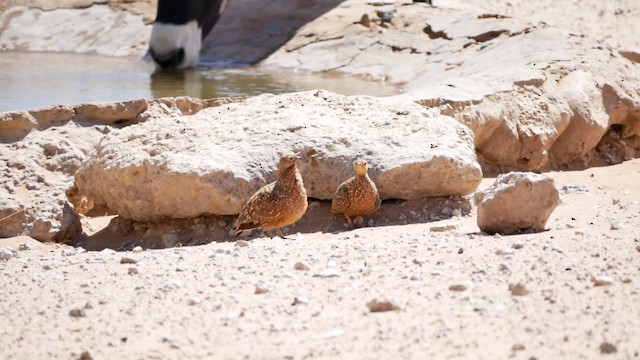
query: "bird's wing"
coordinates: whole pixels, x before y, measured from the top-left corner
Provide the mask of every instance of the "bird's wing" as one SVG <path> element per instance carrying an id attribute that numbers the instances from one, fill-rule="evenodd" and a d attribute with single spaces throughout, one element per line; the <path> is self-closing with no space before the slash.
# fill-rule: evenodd
<path id="1" fill-rule="evenodd" d="M 351 204 L 350 193 L 348 183 L 345 182 L 340 185 L 337 190 L 332 201 L 332 212 L 337 213 L 342 213 L 348 209 Z"/>
<path id="2" fill-rule="evenodd" d="M 242 209 L 236 221 L 235 226 L 236 231 L 239 231 L 260 228 L 268 219 L 269 214 L 268 211 L 272 206 L 271 205 L 274 200 L 273 197 L 273 183 L 272 183 L 265 186 L 252 195 Z"/>

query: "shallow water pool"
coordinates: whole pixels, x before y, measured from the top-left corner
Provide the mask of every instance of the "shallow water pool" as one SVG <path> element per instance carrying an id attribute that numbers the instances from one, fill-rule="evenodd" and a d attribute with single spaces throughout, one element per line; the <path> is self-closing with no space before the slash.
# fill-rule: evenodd
<path id="1" fill-rule="evenodd" d="M 383 83 L 335 75 L 302 74 L 291 71 L 268 72 L 251 67 L 221 68 L 212 64 L 189 70 L 157 71 L 152 61 L 138 58 L 122 58 L 80 54 L 21 52 L 0 52 L 0 112 L 32 109 L 58 104 L 75 104 L 93 102 L 106 102 L 176 96 L 188 96 L 198 98 L 208 98 L 292 92 L 320 88 L 346 95 L 362 94 L 380 96 L 397 94 L 397 89 Z"/>

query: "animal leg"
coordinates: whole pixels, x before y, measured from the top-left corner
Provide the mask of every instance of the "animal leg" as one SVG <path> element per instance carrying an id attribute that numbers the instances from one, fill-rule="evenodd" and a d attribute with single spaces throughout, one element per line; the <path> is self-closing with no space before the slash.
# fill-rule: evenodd
<path id="1" fill-rule="evenodd" d="M 280 228 L 278 228 L 277 227 L 276 232 L 278 235 L 279 236 L 283 239 L 287 239 L 284 234 Z"/>

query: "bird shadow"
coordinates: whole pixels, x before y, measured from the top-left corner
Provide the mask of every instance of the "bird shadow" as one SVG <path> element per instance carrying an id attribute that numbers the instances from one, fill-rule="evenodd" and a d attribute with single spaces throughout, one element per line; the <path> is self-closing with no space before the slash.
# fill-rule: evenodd
<path id="1" fill-rule="evenodd" d="M 236 236 L 232 226 L 236 216 L 205 216 L 188 219 L 166 219 L 154 222 L 136 222 L 117 216 L 102 218 L 103 224 L 99 230 L 88 234 L 84 233 L 75 240 L 72 245 L 80 246 L 90 251 L 98 251 L 108 248 L 120 251 L 129 251 L 138 245 L 144 249 L 156 249 L 186 246 L 194 246 L 217 242 L 232 242 L 242 239 L 248 241 L 265 236 L 264 232 L 258 230 Z M 414 200 L 385 200 L 378 211 L 364 219 L 364 223 L 359 227 L 377 228 L 382 227 L 426 223 L 443 220 L 457 216 L 465 216 L 471 214 L 472 206 L 471 197 L 434 197 Z M 330 233 L 335 234 L 349 232 L 353 230 L 347 223 L 343 215 L 331 213 L 331 201 L 309 199 L 309 207 L 303 218 L 293 225 L 284 229 L 286 237 L 292 237 L 296 234 Z"/>

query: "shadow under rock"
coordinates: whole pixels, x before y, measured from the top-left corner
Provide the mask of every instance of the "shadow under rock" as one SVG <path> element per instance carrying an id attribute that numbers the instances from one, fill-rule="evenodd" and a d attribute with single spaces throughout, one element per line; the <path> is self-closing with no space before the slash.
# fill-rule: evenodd
<path id="1" fill-rule="evenodd" d="M 92 235 L 84 235 L 76 240 L 75 246 L 80 246 L 90 251 L 98 251 L 108 248 L 120 251 L 128 251 L 137 246 L 147 249 L 156 249 L 173 247 L 202 245 L 213 242 L 232 242 L 240 239 L 249 240 L 265 236 L 263 231 L 258 230 L 235 237 L 232 229 L 236 216 L 206 216 L 189 219 L 170 219 L 158 222 L 135 222 L 119 217 L 113 218 L 106 227 Z M 365 219 L 364 227 L 378 227 L 425 223 L 447 219 L 456 216 L 465 216 L 470 214 L 472 207 L 472 197 L 439 197 L 414 200 L 385 200 L 378 211 Z M 343 215 L 331 213 L 331 202 L 310 199 L 308 210 L 301 220 L 284 230 L 286 236 L 293 236 L 297 233 L 305 234 L 322 232 L 334 234 L 351 231 Z"/>

